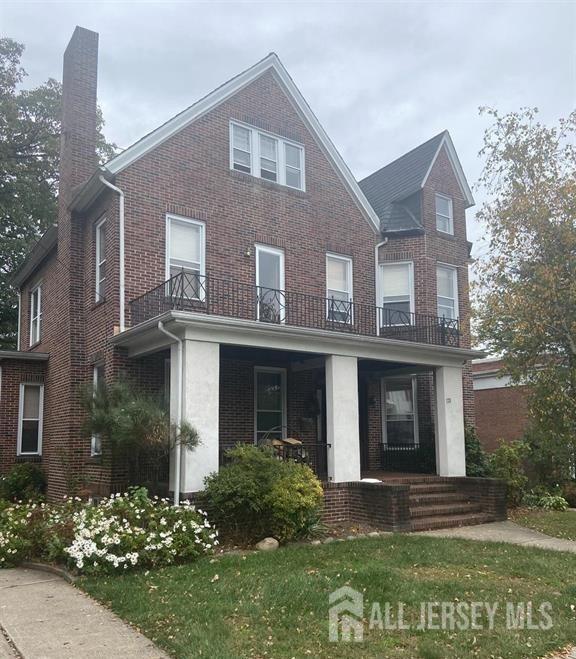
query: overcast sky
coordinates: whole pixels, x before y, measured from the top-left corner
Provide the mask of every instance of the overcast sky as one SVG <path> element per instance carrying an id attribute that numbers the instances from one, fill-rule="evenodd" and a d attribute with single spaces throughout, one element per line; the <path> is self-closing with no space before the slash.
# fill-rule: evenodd
<path id="1" fill-rule="evenodd" d="M 545 121 L 554 121 L 576 107 L 576 2 L 297 2 L 37 2 L 0 0 L 0 32 L 25 44 L 24 64 L 29 75 L 25 86 L 37 85 L 51 76 L 61 80 L 62 54 L 76 24 L 100 33 L 99 101 L 106 121 L 105 135 L 124 148 L 223 82 L 274 50 L 279 56 L 358 180 L 446 128 L 450 131 L 470 184 L 475 182 L 482 168 L 478 156 L 486 120 L 478 116 L 478 106 L 491 105 L 505 112 L 524 106 L 538 106 Z M 469 210 L 469 238 L 477 242 L 483 233 Z"/>

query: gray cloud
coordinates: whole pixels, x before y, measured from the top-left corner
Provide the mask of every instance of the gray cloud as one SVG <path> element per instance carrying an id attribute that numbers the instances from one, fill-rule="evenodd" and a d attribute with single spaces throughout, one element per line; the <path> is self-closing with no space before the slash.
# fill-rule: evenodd
<path id="1" fill-rule="evenodd" d="M 271 51 L 277 52 L 358 179 L 447 127 L 450 131 L 471 184 L 482 170 L 478 155 L 486 122 L 476 111 L 480 105 L 494 105 L 503 111 L 538 105 L 546 122 L 568 114 L 576 105 L 576 2 L 383 2 L 361 3 L 323 2 L 210 2 L 102 2 L 46 3 L 0 2 L 1 32 L 26 44 L 24 64 L 29 73 L 26 85 L 36 85 L 51 76 L 61 78 L 61 56 L 76 23 L 100 32 L 99 100 L 105 115 L 107 136 L 124 147 Z M 471 212 L 469 220 L 470 239 L 477 241 L 483 235 Z"/>

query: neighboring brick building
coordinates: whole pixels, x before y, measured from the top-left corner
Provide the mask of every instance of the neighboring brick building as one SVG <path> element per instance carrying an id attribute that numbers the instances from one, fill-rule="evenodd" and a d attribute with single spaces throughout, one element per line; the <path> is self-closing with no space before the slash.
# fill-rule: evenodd
<path id="1" fill-rule="evenodd" d="M 502 360 L 498 358 L 474 360 L 472 366 L 476 427 L 479 439 L 486 450 L 491 451 L 497 448 L 502 441 L 512 441 L 522 438 L 527 428 L 528 419 L 527 399 L 528 395 L 527 386 L 512 386 L 510 377 L 502 373 Z"/>
<path id="2" fill-rule="evenodd" d="M 96 122 L 97 34 L 77 27 L 64 56 L 62 146 L 58 224 L 43 237 L 13 279 L 21 294 L 19 350 L 1 353 L 2 387 L 0 398 L 0 470 L 20 460 L 42 460 L 52 498 L 78 487 L 100 494 L 127 485 L 125 464 L 113 464 L 105 448 L 83 430 L 82 389 L 95 382 L 127 377 L 146 390 L 168 392 L 174 420 L 187 419 L 198 429 L 202 443 L 193 453 L 183 452 L 179 469 L 170 466 L 170 488 L 189 493 L 201 488 L 204 476 L 218 468 L 224 450 L 236 443 L 295 437 L 303 441 L 302 453 L 323 477 L 336 483 L 358 480 L 363 472 L 417 471 L 464 477 L 464 417 L 473 422 L 475 409 L 468 361 L 479 354 L 470 350 L 468 279 L 469 248 L 464 211 L 474 203 L 449 135 L 446 131 L 357 183 L 274 53 L 223 85 L 99 168 L 95 154 Z"/>

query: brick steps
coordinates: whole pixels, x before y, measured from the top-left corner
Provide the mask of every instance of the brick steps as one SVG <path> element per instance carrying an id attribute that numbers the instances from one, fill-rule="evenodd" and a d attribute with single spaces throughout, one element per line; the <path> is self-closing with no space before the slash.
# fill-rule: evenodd
<path id="1" fill-rule="evenodd" d="M 413 519 L 411 523 L 411 531 L 420 531 L 463 526 L 481 524 L 493 521 L 492 515 L 484 513 L 479 513 L 475 514 L 450 515 L 431 517 L 426 517 Z"/>
<path id="2" fill-rule="evenodd" d="M 481 505 L 469 502 L 438 505 L 428 505 L 412 507 L 410 508 L 411 518 L 413 519 L 418 518 L 456 515 L 465 514 L 474 514 L 482 512 L 482 507 Z"/>
<path id="3" fill-rule="evenodd" d="M 460 492 L 455 489 L 451 492 L 431 493 L 432 494 L 421 493 L 414 495 L 411 494 L 409 498 L 410 506 L 433 505 L 455 504 L 469 501 L 469 497 L 466 493 Z"/>

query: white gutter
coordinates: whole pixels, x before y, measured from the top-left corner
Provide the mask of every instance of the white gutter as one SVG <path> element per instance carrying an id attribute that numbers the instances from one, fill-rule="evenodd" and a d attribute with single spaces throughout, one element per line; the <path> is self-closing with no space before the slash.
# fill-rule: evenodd
<path id="1" fill-rule="evenodd" d="M 119 317 L 120 332 L 125 331 L 125 259 L 124 254 L 125 250 L 124 231 L 124 195 L 123 191 L 106 180 L 105 176 L 99 176 L 101 183 L 115 192 L 119 195 L 119 253 L 119 287 L 120 319 Z"/>
<path id="2" fill-rule="evenodd" d="M 375 302 L 376 308 L 378 310 L 379 306 L 379 302 L 381 297 L 380 285 L 379 270 L 379 248 L 387 244 L 389 239 L 387 237 L 375 246 L 375 294 L 376 298 Z M 376 312 L 376 334 L 378 337 L 380 329 L 379 324 L 378 311 Z"/>
<path id="3" fill-rule="evenodd" d="M 17 332 L 17 340 L 16 351 L 20 350 L 21 330 L 21 293 L 19 289 L 17 292 L 18 305 L 18 309 Z"/>
<path id="4" fill-rule="evenodd" d="M 182 390 L 184 378 L 183 377 L 183 344 L 180 338 L 166 329 L 162 321 L 158 321 L 158 329 L 167 336 L 178 343 L 178 363 L 177 367 L 178 377 L 177 398 L 176 425 L 179 430 L 182 420 Z M 175 457 L 174 461 L 175 465 L 174 478 L 174 506 L 178 506 L 180 502 L 181 466 L 181 444 L 178 440 L 175 445 Z"/>

